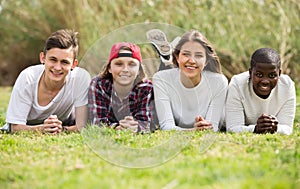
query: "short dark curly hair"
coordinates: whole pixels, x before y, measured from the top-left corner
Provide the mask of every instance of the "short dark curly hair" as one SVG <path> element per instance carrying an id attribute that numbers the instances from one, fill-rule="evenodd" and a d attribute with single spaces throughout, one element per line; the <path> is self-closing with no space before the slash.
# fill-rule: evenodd
<path id="1" fill-rule="evenodd" d="M 273 63 L 277 64 L 278 68 L 282 67 L 281 66 L 281 59 L 279 54 L 275 49 L 269 48 L 259 48 L 252 54 L 250 64 L 251 67 L 249 68 L 253 68 L 254 67 L 256 63 Z"/>

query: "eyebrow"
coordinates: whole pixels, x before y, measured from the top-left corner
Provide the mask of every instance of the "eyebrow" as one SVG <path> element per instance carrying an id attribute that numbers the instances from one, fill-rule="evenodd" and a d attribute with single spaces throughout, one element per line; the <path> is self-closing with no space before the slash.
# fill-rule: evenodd
<path id="1" fill-rule="evenodd" d="M 58 60 L 61 62 L 65 62 L 72 63 L 72 61 L 70 61 L 67 59 L 63 59 L 59 60 L 57 57 L 53 56 L 49 56 L 49 59 L 53 59 Z"/>
<path id="2" fill-rule="evenodd" d="M 197 54 L 201 54 L 201 55 L 205 53 L 202 53 L 204 52 L 198 51 L 194 53 Z M 187 50 L 183 50 L 181 51 L 191 53 L 191 51 Z"/>

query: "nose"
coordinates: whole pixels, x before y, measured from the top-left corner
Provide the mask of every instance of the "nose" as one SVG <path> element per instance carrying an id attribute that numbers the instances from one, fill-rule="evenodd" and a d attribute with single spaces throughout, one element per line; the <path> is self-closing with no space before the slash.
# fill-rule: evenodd
<path id="1" fill-rule="evenodd" d="M 194 56 L 191 55 L 189 58 L 189 61 L 193 63 L 196 63 L 197 62 Z"/>
<path id="2" fill-rule="evenodd" d="M 270 82 L 268 78 L 264 77 L 261 79 L 261 83 L 265 84 L 269 84 Z"/>
<path id="3" fill-rule="evenodd" d="M 128 66 L 129 65 L 124 65 L 123 71 L 126 72 L 128 72 L 129 71 Z"/>
<path id="4" fill-rule="evenodd" d="M 62 69 L 60 68 L 62 67 L 60 62 L 58 62 L 54 65 L 54 69 L 58 70 Z"/>

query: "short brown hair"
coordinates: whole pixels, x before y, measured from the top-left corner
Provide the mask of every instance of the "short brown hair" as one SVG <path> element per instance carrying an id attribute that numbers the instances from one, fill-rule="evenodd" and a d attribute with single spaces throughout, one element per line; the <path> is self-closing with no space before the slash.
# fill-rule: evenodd
<path id="1" fill-rule="evenodd" d="M 71 47 L 73 48 L 74 57 L 74 61 L 77 57 L 78 55 L 78 41 L 77 36 L 78 32 L 74 32 L 73 30 L 65 29 L 61 29 L 57 31 L 52 33 L 48 38 L 46 41 L 45 46 L 43 51 L 45 56 L 47 52 L 47 51 L 53 48 L 67 49 Z"/>

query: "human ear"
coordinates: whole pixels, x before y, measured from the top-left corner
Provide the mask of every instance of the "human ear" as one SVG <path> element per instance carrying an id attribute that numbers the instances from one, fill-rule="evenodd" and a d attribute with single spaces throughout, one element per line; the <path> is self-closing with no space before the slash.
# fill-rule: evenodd
<path id="1" fill-rule="evenodd" d="M 177 63 L 179 63 L 179 54 L 177 55 L 175 54 L 174 56 L 176 60 Z"/>
<path id="2" fill-rule="evenodd" d="M 39 56 L 40 60 L 40 61 L 43 65 L 45 62 L 45 57 L 44 52 L 40 52 Z"/>
<path id="3" fill-rule="evenodd" d="M 78 60 L 76 58 L 73 62 L 72 67 L 73 70 L 78 64 Z"/>
<path id="4" fill-rule="evenodd" d="M 251 67 L 250 69 L 249 67 L 249 79 L 251 79 L 252 71 Z"/>

